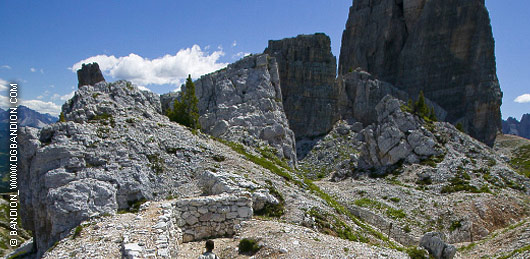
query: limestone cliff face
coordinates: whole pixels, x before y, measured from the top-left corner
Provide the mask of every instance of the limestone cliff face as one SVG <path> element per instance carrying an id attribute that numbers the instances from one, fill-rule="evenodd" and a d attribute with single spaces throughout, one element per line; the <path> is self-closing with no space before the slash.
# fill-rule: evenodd
<path id="1" fill-rule="evenodd" d="M 311 35 L 300 35 L 296 37 L 279 40 L 271 40 L 264 52 L 276 58 L 279 68 L 282 95 L 284 108 L 290 127 L 294 132 L 297 139 L 322 135 L 330 131 L 334 124 L 340 117 L 337 109 L 339 93 L 338 88 L 334 81 L 336 77 L 336 58 L 332 55 L 329 36 L 321 33 Z"/>
<path id="2" fill-rule="evenodd" d="M 376 77 L 390 83 L 414 96 L 422 89 L 426 96 L 438 104 L 448 112 L 446 120 L 453 123 L 461 123 L 470 135 L 492 146 L 497 132 L 501 129 L 500 108 L 502 95 L 496 74 L 496 66 L 494 52 L 494 42 L 488 13 L 483 0 L 435 0 L 431 1 L 419 0 L 381 0 L 377 1 L 355 0 L 352 6 L 343 36 L 339 65 L 339 73 L 344 74 L 359 67 L 371 73 Z"/>
<path id="3" fill-rule="evenodd" d="M 391 84 L 383 81 L 378 80 L 370 74 L 364 71 L 355 71 L 342 75 L 337 78 L 337 84 L 340 93 L 339 100 L 339 111 L 343 119 L 350 119 L 352 118 L 366 126 L 373 123 L 377 123 L 377 116 L 376 107 L 381 100 L 387 95 L 389 95 L 400 100 L 407 102 L 409 99 L 416 100 L 416 96 L 412 97 L 406 92 L 395 87 Z M 435 103 L 426 98 L 427 105 L 434 108 L 438 120 L 444 120 L 447 114 L 445 110 Z"/>
<path id="4" fill-rule="evenodd" d="M 219 71 L 203 76 L 195 82 L 201 127 L 204 132 L 226 140 L 239 142 L 249 146 L 259 146 L 263 144 L 267 144 L 277 149 L 279 157 L 283 157 L 296 164 L 295 138 L 293 132 L 289 127 L 282 105 L 282 93 L 276 60 L 267 54 L 247 57 Z"/>

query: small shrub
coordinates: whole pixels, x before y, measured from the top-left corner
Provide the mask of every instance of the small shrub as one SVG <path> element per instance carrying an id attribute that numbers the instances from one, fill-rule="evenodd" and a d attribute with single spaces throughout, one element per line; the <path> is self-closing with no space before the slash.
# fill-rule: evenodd
<path id="1" fill-rule="evenodd" d="M 406 233 L 410 233 L 411 231 L 410 226 L 409 225 L 405 225 L 403 228 L 403 231 Z"/>
<path id="2" fill-rule="evenodd" d="M 164 162 L 162 158 L 161 158 L 159 154 L 150 154 L 152 155 L 147 155 L 147 157 L 149 161 L 151 164 L 151 168 L 157 175 L 163 173 L 164 171 Z"/>
<path id="3" fill-rule="evenodd" d="M 63 112 L 61 112 L 59 118 L 59 122 L 66 122 L 65 116 Z"/>
<path id="4" fill-rule="evenodd" d="M 79 225 L 75 228 L 74 233 L 72 237 L 74 239 L 80 236 L 81 233 L 83 229 L 83 226 Z"/>
<path id="5" fill-rule="evenodd" d="M 460 123 L 458 123 L 455 125 L 456 129 L 464 133 L 465 133 L 465 131 L 462 123 L 458 122 Z"/>
<path id="6" fill-rule="evenodd" d="M 406 253 L 412 258 L 410 259 L 427 259 L 429 258 L 427 252 L 424 250 L 417 247 L 411 247 L 406 249 Z"/>
<path id="7" fill-rule="evenodd" d="M 145 198 L 140 198 L 140 199 L 128 201 L 128 206 L 130 206 L 126 209 L 124 209 L 118 210 L 118 214 L 122 214 L 130 212 L 132 213 L 136 213 L 138 212 L 141 205 L 147 201 Z"/>
<path id="8" fill-rule="evenodd" d="M 462 227 L 462 223 L 461 225 L 462 220 L 456 220 L 458 221 L 454 221 L 452 222 L 450 227 L 449 228 L 450 231 L 454 231 Z"/>
<path id="9" fill-rule="evenodd" d="M 218 162 L 222 162 L 226 160 L 227 159 L 223 156 L 218 154 L 214 154 L 216 155 L 212 155 L 214 156 L 212 157 L 214 161 Z"/>
<path id="10" fill-rule="evenodd" d="M 267 180 L 268 188 L 270 194 L 274 196 L 279 202 L 278 204 L 271 204 L 269 203 L 265 204 L 264 208 L 260 210 L 254 212 L 255 215 L 261 216 L 278 218 L 282 216 L 285 212 L 285 200 L 281 193 L 276 190 L 270 181 Z"/>
<path id="11" fill-rule="evenodd" d="M 244 239 L 240 240 L 238 247 L 239 249 L 239 253 L 242 254 L 253 255 L 257 253 L 260 249 L 261 247 L 259 246 L 257 241 L 252 239 L 242 238 Z"/>
<path id="12" fill-rule="evenodd" d="M 397 203 L 401 202 L 400 201 L 400 198 L 396 197 L 392 197 L 391 199 L 390 197 L 390 201 Z"/>
<path id="13" fill-rule="evenodd" d="M 106 112 L 104 112 L 104 113 L 96 115 L 89 120 L 92 121 L 104 121 L 108 120 L 112 118 L 112 115 L 111 115 Z"/>
<path id="14" fill-rule="evenodd" d="M 444 160 L 445 156 L 445 154 L 440 154 L 442 155 L 435 156 L 431 156 L 428 158 L 421 161 L 420 164 L 429 166 L 434 167 L 436 167 L 438 163 L 442 162 Z"/>

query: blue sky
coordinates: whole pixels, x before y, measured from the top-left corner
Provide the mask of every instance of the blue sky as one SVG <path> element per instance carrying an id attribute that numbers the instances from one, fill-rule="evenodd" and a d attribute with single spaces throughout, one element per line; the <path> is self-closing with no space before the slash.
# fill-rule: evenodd
<path id="1" fill-rule="evenodd" d="M 14 80 L 20 83 L 24 104 L 40 111 L 57 114 L 62 103 L 69 98 L 77 86 L 77 78 L 74 71 L 85 59 L 98 60 L 107 80 L 128 79 L 157 93 L 165 93 L 176 89 L 189 72 L 194 77 L 215 70 L 238 59 L 245 54 L 262 52 L 270 39 L 278 39 L 323 31 L 331 37 L 333 53 L 338 57 L 342 32 L 346 21 L 351 0 L 273 0 L 263 1 L 239 0 L 123 1 L 48 1 L 0 0 L 0 26 L 3 36 L 0 42 L 0 84 Z M 496 44 L 498 74 L 504 94 L 502 110 L 504 119 L 511 115 L 519 119 L 523 113 L 530 113 L 530 94 L 525 104 L 513 101 L 519 96 L 530 93 L 530 66 L 526 65 L 530 58 L 529 1 L 523 0 L 502 1 L 498 0 L 489 0 L 485 1 L 490 11 Z"/>

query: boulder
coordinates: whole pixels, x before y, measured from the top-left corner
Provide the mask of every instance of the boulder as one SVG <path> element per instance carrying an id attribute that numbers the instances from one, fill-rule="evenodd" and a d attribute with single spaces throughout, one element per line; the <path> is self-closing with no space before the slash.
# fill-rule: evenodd
<path id="1" fill-rule="evenodd" d="M 455 246 L 448 244 L 443 241 L 443 234 L 436 232 L 429 232 L 424 235 L 420 240 L 420 246 L 426 249 L 434 258 L 439 259 L 452 259 L 455 255 L 457 250 Z"/>

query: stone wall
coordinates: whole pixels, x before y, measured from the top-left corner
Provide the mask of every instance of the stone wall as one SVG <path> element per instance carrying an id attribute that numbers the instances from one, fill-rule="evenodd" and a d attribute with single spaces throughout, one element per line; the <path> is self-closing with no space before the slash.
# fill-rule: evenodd
<path id="1" fill-rule="evenodd" d="M 236 194 L 224 194 L 184 199 L 176 201 L 174 209 L 174 214 L 177 219 L 177 224 L 181 229 L 183 234 L 182 241 L 187 242 L 212 237 L 230 236 L 235 233 L 234 226 L 238 224 L 242 221 L 251 219 L 253 214 L 251 193 L 247 192 L 243 192 Z"/>

